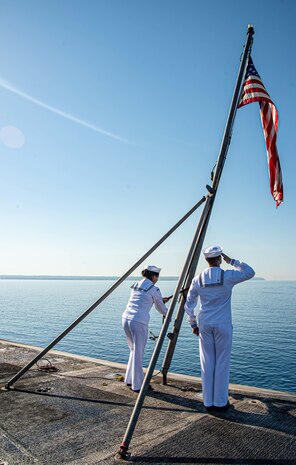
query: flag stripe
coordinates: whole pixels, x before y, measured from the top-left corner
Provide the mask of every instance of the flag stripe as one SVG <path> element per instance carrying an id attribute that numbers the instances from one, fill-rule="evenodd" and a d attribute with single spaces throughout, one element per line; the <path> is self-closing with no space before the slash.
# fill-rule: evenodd
<path id="1" fill-rule="evenodd" d="M 262 100 L 260 101 L 265 101 L 271 103 L 272 103 L 271 99 L 266 97 L 266 95 L 262 94 L 259 92 L 254 92 L 242 98 L 240 106 L 241 106 L 254 102 L 258 102 L 258 99 Z"/>

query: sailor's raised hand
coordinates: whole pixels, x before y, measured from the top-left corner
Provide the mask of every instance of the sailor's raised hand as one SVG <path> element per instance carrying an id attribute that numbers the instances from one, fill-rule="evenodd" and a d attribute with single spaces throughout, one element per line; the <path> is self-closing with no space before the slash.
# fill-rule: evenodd
<path id="1" fill-rule="evenodd" d="M 224 260 L 227 264 L 230 264 L 231 260 L 231 258 L 225 254 L 223 253 L 221 253 L 222 256 Z"/>

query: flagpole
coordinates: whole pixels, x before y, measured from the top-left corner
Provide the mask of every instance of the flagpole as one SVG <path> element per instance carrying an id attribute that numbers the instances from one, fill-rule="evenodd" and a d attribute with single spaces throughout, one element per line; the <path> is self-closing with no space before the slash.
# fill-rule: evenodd
<path id="1" fill-rule="evenodd" d="M 214 175 L 211 187 L 215 194 L 208 198 L 204 206 L 204 211 L 207 211 L 207 221 L 203 221 L 201 215 L 200 226 L 200 236 L 197 242 L 195 252 L 190 269 L 184 284 L 184 289 L 189 287 L 194 277 L 202 248 L 214 202 L 220 180 L 231 140 L 232 130 L 236 113 L 242 90 L 243 82 L 253 41 L 254 28 L 249 24 L 247 33 L 247 37 L 242 56 L 234 92 L 226 124 Z M 183 293 L 180 302 L 170 339 L 167 349 L 162 367 L 163 380 L 163 384 L 167 384 L 167 375 L 173 356 L 184 315 L 185 310 L 184 308 L 186 300 L 186 293 Z"/>
<path id="2" fill-rule="evenodd" d="M 217 190 L 223 169 L 227 153 L 231 138 L 232 129 L 241 92 L 248 59 L 252 44 L 254 31 L 253 26 L 249 24 L 243 53 L 230 109 L 216 166 L 211 189 L 212 195 L 208 196 L 197 228 L 191 248 L 186 261 L 165 320 L 163 325 L 147 371 L 139 394 L 128 424 L 118 455 L 121 460 L 128 460 L 129 456 L 128 450 L 144 401 L 148 388 L 165 336 L 180 291 L 190 283 L 194 275 L 209 221 Z M 175 328 L 175 335 L 170 342 L 171 347 L 169 356 L 171 361 L 176 343 L 178 333 L 180 328 Z M 184 294 L 182 294 L 179 310 L 184 313 Z M 182 319 L 177 316 L 175 322 L 178 320 L 181 326 Z"/>

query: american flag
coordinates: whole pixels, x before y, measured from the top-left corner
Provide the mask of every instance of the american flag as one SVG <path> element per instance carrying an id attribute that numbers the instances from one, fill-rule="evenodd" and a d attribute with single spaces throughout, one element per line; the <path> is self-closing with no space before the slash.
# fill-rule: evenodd
<path id="1" fill-rule="evenodd" d="M 250 56 L 249 59 L 244 83 L 242 95 L 238 105 L 238 108 L 253 102 L 259 102 L 261 120 L 266 143 L 268 166 L 270 182 L 270 187 L 271 193 L 274 198 L 277 208 L 283 201 L 283 189 L 282 176 L 280 162 L 276 145 L 277 132 L 278 128 L 278 113 L 276 108 L 265 88 Z"/>

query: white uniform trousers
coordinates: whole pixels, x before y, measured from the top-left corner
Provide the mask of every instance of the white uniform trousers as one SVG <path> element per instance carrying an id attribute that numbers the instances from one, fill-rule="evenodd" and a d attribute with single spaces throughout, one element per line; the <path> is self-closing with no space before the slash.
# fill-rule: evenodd
<path id="1" fill-rule="evenodd" d="M 228 401 L 228 392 L 230 365 L 230 360 L 232 344 L 232 327 L 231 323 L 224 324 L 206 325 L 201 324 L 199 328 L 200 334 L 199 343 L 202 381 L 203 401 L 206 407 L 214 406 L 221 407 L 226 405 Z"/>
<path id="2" fill-rule="evenodd" d="M 141 388 L 144 377 L 143 366 L 143 358 L 144 352 L 148 337 L 148 326 L 142 323 L 136 321 L 123 318 L 122 321 L 122 325 L 126 335 L 128 344 L 130 350 L 130 354 L 125 377 L 125 384 L 131 384 L 132 390 L 138 390 Z"/>

